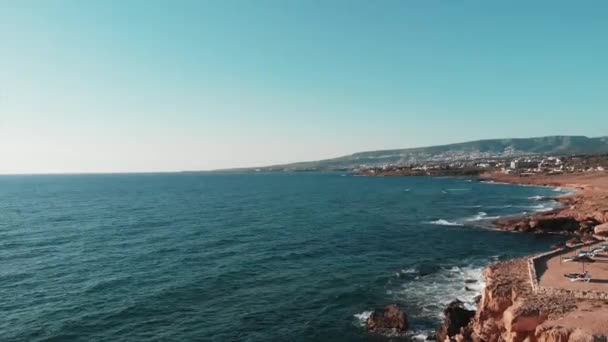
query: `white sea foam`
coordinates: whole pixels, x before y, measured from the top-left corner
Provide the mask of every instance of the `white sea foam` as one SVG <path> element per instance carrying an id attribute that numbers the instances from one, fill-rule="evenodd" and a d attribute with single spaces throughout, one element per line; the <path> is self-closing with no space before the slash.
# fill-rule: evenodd
<path id="1" fill-rule="evenodd" d="M 407 269 L 403 269 L 402 268 L 401 273 L 406 274 L 411 274 L 416 273 L 419 271 L 415 268 L 409 268 Z"/>
<path id="2" fill-rule="evenodd" d="M 478 214 L 472 217 L 465 219 L 465 221 L 471 222 L 483 220 L 487 220 L 496 219 L 500 218 L 500 216 L 487 216 L 487 213 L 483 212 L 479 212 Z"/>
<path id="3" fill-rule="evenodd" d="M 363 326 L 365 325 L 367 320 L 371 315 L 373 311 L 363 311 L 363 312 L 353 315 L 357 320 L 360 325 Z"/>
<path id="4" fill-rule="evenodd" d="M 490 180 L 486 181 L 482 181 L 479 183 L 491 184 L 508 185 L 513 185 L 510 183 L 505 182 L 501 182 Z"/>
<path id="5" fill-rule="evenodd" d="M 538 195 L 534 196 L 528 197 L 528 199 L 535 200 L 539 201 L 540 200 L 544 199 L 546 197 L 543 196 Z"/>
<path id="6" fill-rule="evenodd" d="M 465 266 L 447 265 L 439 268 L 435 271 L 415 278 L 399 279 L 386 290 L 391 302 L 399 303 L 414 315 L 429 320 L 439 321 L 443 319 L 443 311 L 450 302 L 457 299 L 463 302 L 465 307 L 470 310 L 476 310 L 475 298 L 482 292 L 485 285 L 483 277 L 483 267 L 472 265 Z M 413 327 L 405 336 L 414 341 L 423 341 L 434 331 L 419 327 Z M 374 311 L 368 310 L 353 315 L 358 325 L 365 326 L 367 320 Z M 404 273 L 418 272 L 417 268 L 409 268 L 400 271 Z"/>
<path id="7" fill-rule="evenodd" d="M 562 188 L 560 187 L 556 187 L 553 191 L 557 192 L 561 192 L 562 190 Z"/>
<path id="8" fill-rule="evenodd" d="M 418 315 L 433 319 L 442 318 L 443 312 L 447 304 L 456 299 L 461 300 L 467 309 L 475 310 L 476 306 L 475 301 L 476 297 L 481 293 L 485 285 L 483 277 L 483 267 L 479 267 L 471 265 L 461 267 L 457 266 L 445 267 L 436 272 L 402 283 L 400 289 L 387 291 L 397 301 L 416 308 L 421 311 Z"/>
<path id="9" fill-rule="evenodd" d="M 413 341 L 427 341 L 428 336 L 428 332 L 413 332 L 414 335 L 410 336 Z"/>
<path id="10" fill-rule="evenodd" d="M 558 204 L 553 202 L 547 202 L 545 203 L 531 206 L 523 207 L 525 208 L 534 210 L 536 212 L 545 212 L 553 210 L 557 208 L 558 206 Z"/>
<path id="11" fill-rule="evenodd" d="M 439 219 L 428 223 L 436 225 L 455 226 L 463 226 L 463 224 L 458 222 L 451 222 L 443 219 Z"/>

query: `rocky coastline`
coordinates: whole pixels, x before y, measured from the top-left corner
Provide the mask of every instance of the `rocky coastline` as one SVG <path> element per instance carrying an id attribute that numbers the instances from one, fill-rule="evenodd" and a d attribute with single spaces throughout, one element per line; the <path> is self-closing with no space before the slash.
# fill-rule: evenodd
<path id="1" fill-rule="evenodd" d="M 577 300 L 572 296 L 554 293 L 542 293 L 533 291 L 529 272 L 528 257 L 489 265 L 484 274 L 486 284 L 475 314 L 467 324 L 461 326 L 457 334 L 439 337 L 438 341 L 500 341 L 515 342 L 608 341 L 608 320 L 603 330 L 601 322 L 599 328 L 590 323 L 586 326 L 575 321 L 582 315 L 597 317 L 608 317 L 608 307 L 605 302 Z M 481 175 L 481 179 L 507 183 L 564 187 L 575 189 L 574 193 L 566 196 L 548 199 L 557 201 L 563 206 L 553 211 L 498 219 L 494 223 L 496 227 L 503 230 L 527 233 L 552 233 L 563 234 L 574 237 L 567 243 L 572 244 L 606 238 L 608 217 L 608 173 L 603 173 L 570 175 L 522 177 L 514 175 L 492 174 Z M 450 318 L 446 316 L 444 325 L 450 324 Z"/>
<path id="2" fill-rule="evenodd" d="M 524 177 L 494 173 L 481 175 L 481 179 L 489 181 L 516 184 L 547 186 L 573 189 L 575 193 L 565 196 L 540 199 L 555 201 L 561 204 L 560 208 L 545 212 L 501 218 L 493 222 L 496 228 L 504 230 L 531 233 L 554 233 L 568 235 L 581 239 L 584 243 L 606 233 L 602 226 L 608 222 L 608 173 L 600 173 L 551 176 L 543 175 Z"/>
<path id="3" fill-rule="evenodd" d="M 444 313 L 444 321 L 435 334 L 437 341 L 512 342 L 563 342 L 570 341 L 585 342 L 608 341 L 608 301 L 582 300 L 562 293 L 540 292 L 533 289 L 528 257 L 489 265 L 484 272 L 485 284 L 476 311 L 467 311 L 457 300 L 449 304 Z M 515 175 L 485 174 L 480 176 L 480 180 L 508 183 L 574 188 L 575 193 L 562 197 L 539 199 L 558 201 L 562 206 L 552 211 L 502 218 L 493 222 L 496 228 L 506 231 L 543 234 L 563 234 L 571 237 L 567 245 L 608 239 L 608 173 L 602 173 L 549 176 L 520 177 Z M 555 246 L 555 248 L 568 248 L 565 246 Z"/>

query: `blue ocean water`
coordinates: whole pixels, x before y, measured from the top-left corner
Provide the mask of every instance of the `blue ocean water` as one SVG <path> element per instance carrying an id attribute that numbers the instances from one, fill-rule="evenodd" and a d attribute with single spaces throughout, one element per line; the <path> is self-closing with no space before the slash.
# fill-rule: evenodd
<path id="1" fill-rule="evenodd" d="M 489 262 L 544 250 L 561 238 L 557 237 L 516 234 L 478 228 L 481 219 L 543 209 L 551 203 L 531 200 L 533 196 L 556 196 L 554 189 L 483 183 L 463 178 L 355 177 L 338 173 L 187 173 L 167 174 L 0 176 L 0 336 L 1 341 L 381 341 L 387 338 L 366 333 L 360 323 L 373 308 L 395 302 L 403 305 L 410 317 L 411 336 L 435 329 L 444 305 L 455 298 L 471 302 L 481 288 L 481 268 Z"/>

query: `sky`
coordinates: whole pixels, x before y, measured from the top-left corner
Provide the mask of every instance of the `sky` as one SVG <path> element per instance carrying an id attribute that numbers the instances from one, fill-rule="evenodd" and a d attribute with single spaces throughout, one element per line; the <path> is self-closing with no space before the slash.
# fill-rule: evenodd
<path id="1" fill-rule="evenodd" d="M 480 139 L 556 135 L 608 136 L 608 1 L 328 0 L 105 1 L 9 0 L 0 3 L 0 173 L 125 172 L 199 170 L 265 165 L 328 158 L 369 150 L 424 146 Z"/>

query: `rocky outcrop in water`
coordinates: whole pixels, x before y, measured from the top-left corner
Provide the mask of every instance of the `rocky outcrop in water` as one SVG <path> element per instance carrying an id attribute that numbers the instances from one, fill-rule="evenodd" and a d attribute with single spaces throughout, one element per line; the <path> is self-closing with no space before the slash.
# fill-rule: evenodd
<path id="1" fill-rule="evenodd" d="M 453 340 L 455 336 L 459 334 L 463 335 L 465 334 L 462 330 L 468 326 L 471 320 L 475 315 L 475 311 L 466 309 L 461 301 L 455 300 L 448 305 L 448 306 L 444 311 L 444 322 L 437 331 L 436 336 L 437 341 L 449 341 Z"/>
<path id="2" fill-rule="evenodd" d="M 406 313 L 396 304 L 392 304 L 385 307 L 374 310 L 367 320 L 366 324 L 368 331 L 371 331 L 386 334 L 391 334 L 396 333 L 400 334 L 405 332 L 408 328 L 408 322 Z"/>
<path id="3" fill-rule="evenodd" d="M 494 222 L 496 226 L 504 230 L 512 231 L 525 232 L 547 233 L 549 232 L 572 233 L 577 232 L 581 227 L 581 223 L 574 218 L 566 216 L 560 216 L 558 211 L 548 213 L 544 213 L 528 216 L 507 217 L 498 219 Z"/>

